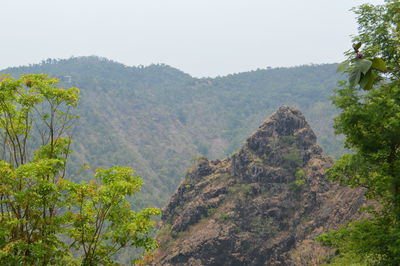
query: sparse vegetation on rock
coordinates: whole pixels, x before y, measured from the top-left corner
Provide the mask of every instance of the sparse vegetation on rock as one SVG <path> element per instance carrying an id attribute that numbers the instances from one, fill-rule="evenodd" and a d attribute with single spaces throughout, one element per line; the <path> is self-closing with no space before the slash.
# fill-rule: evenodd
<path id="1" fill-rule="evenodd" d="M 246 140 L 243 147 L 229 158 L 222 160 L 208 160 L 204 158 L 190 170 L 185 179 L 163 211 L 161 232 L 158 236 L 161 246 L 154 258 L 154 265 L 286 265 L 300 261 L 306 266 L 324 262 L 325 257 L 320 255 L 332 254 L 331 250 L 314 241 L 315 237 L 357 217 L 359 208 L 364 202 L 362 190 L 353 190 L 330 183 L 325 177 L 325 172 L 332 164 L 332 160 L 322 154 L 322 150 L 316 143 L 316 137 L 300 111 L 283 105 Z M 181 232 L 180 234 L 167 234 L 165 228 Z M 310 247 L 319 251 L 312 254 Z M 190 190 L 185 188 L 190 183 Z"/>

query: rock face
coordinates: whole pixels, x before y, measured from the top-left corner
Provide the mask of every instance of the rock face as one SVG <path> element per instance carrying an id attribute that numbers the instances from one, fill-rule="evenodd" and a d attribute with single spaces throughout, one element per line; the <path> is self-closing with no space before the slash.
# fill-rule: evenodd
<path id="1" fill-rule="evenodd" d="M 321 149 L 316 143 L 316 136 L 301 113 L 294 108 L 283 106 L 264 122 L 254 134 L 248 138 L 244 145 L 238 152 L 228 159 L 210 161 L 205 158 L 199 158 L 196 166 L 189 170 L 186 177 L 163 212 L 161 229 L 158 234 L 160 248 L 155 256 L 154 265 L 314 265 L 320 262 L 323 257 L 329 255 L 331 251 L 321 246 L 313 240 L 318 235 L 358 217 L 358 208 L 365 202 L 361 190 L 353 190 L 330 183 L 325 177 L 325 172 L 332 164 L 332 160 L 323 155 Z"/>

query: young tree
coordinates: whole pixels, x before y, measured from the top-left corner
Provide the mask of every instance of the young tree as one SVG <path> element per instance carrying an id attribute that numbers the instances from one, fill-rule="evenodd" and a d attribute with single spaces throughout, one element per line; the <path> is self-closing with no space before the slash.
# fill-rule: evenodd
<path id="1" fill-rule="evenodd" d="M 72 140 L 67 134 L 76 116 L 72 112 L 78 101 L 79 90 L 75 88 L 65 89 L 57 87 L 58 81 L 43 74 L 23 75 L 18 81 L 9 76 L 0 76 L 0 138 L 1 142 L 0 179 L 0 264 L 12 265 L 82 264 L 86 265 L 107 264 L 112 263 L 112 256 L 123 247 L 132 246 L 142 248 L 147 251 L 155 248 L 156 243 L 150 236 L 154 226 L 151 216 L 160 214 L 158 209 L 150 208 L 136 213 L 131 210 L 126 198 L 139 190 L 142 184 L 140 177 L 134 176 L 131 169 L 124 167 L 114 167 L 108 170 L 97 169 L 96 178 L 88 183 L 76 184 L 66 179 L 65 171 Z"/>
<path id="2" fill-rule="evenodd" d="M 346 53 L 349 59 L 339 65 L 338 70 L 348 73 L 350 80 L 341 83 L 341 89 L 336 91 L 333 102 L 341 111 L 340 115 L 335 118 L 335 127 L 336 133 L 346 135 L 345 145 L 354 153 L 342 156 L 328 172 L 332 179 L 354 187 L 364 187 L 368 198 L 376 200 L 379 205 L 370 211 L 369 218 L 354 222 L 338 231 L 324 235 L 319 238 L 323 243 L 337 247 L 340 255 L 335 260 L 340 263 L 360 262 L 373 265 L 400 265 L 400 259 L 400 1 L 386 0 L 385 4 L 376 6 L 366 4 L 355 9 L 359 28 L 359 34 L 353 38 L 354 43 L 352 49 Z"/>

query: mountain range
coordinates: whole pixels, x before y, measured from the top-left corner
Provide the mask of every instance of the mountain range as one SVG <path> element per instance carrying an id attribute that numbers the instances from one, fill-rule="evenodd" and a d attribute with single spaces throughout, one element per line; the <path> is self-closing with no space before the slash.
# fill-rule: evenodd
<path id="1" fill-rule="evenodd" d="M 81 100 L 77 111 L 80 116 L 73 133 L 74 142 L 69 171 L 73 180 L 90 179 L 91 172 L 79 171 L 81 165 L 88 165 L 93 169 L 115 165 L 126 165 L 136 169 L 136 173 L 143 177 L 145 184 L 142 192 L 134 198 L 135 206 L 140 207 L 152 205 L 161 207 L 165 205 L 184 177 L 186 169 L 203 156 L 212 159 L 221 158 L 232 154 L 239 149 L 246 138 L 272 111 L 284 104 L 296 107 L 303 111 L 318 137 L 319 143 L 326 154 L 336 157 L 344 151 L 341 138 L 333 134 L 332 118 L 337 112 L 328 99 L 341 77 L 335 71 L 337 64 L 309 65 L 287 68 L 268 68 L 213 78 L 195 78 L 171 66 L 160 64 L 132 67 L 100 57 L 90 56 L 65 59 L 48 59 L 38 64 L 4 69 L 0 74 L 10 74 L 16 77 L 26 73 L 44 73 L 59 78 L 61 87 L 78 87 L 81 91 Z"/>

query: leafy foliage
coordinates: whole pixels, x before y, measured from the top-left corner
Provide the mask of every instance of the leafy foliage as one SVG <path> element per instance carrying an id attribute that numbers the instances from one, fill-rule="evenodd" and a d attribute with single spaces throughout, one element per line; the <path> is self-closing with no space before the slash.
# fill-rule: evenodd
<path id="1" fill-rule="evenodd" d="M 292 188 L 296 191 L 302 187 L 306 182 L 305 176 L 305 172 L 303 168 L 297 170 L 295 174 L 295 179 L 292 184 Z"/>
<path id="2" fill-rule="evenodd" d="M 340 255 L 337 260 L 348 259 L 353 257 L 364 263 L 376 265 L 398 265 L 400 261 L 400 114 L 400 67 L 399 62 L 400 48 L 400 3 L 396 1 L 386 1 L 386 4 L 377 6 L 369 5 L 363 5 L 354 11 L 358 14 L 359 34 L 354 39 L 353 51 L 348 52 L 349 59 L 345 63 L 340 65 L 340 69 L 349 73 L 349 81 L 342 83 L 342 88 L 337 91 L 333 101 L 342 111 L 335 121 L 336 132 L 346 135 L 345 145 L 354 152 L 341 157 L 329 171 L 331 178 L 345 184 L 355 187 L 365 187 L 367 197 L 379 201 L 380 207 L 370 212 L 371 218 L 352 223 L 343 229 L 321 237 L 320 240 L 339 249 Z M 363 47 L 362 51 L 358 50 Z"/>
<path id="3" fill-rule="evenodd" d="M 71 139 L 68 135 L 73 121 L 78 117 L 73 114 L 73 109 L 77 104 L 80 91 L 76 88 L 65 89 L 57 87 L 58 80 L 42 74 L 22 75 L 18 81 L 9 76 L 0 76 L 0 138 L 2 145 L 2 160 L 0 160 L 0 264 L 5 265 L 45 265 L 49 264 L 72 265 L 78 264 L 89 265 L 112 263 L 112 256 L 121 249 L 128 246 L 140 247 L 147 251 L 154 249 L 157 245 L 151 236 L 154 226 L 151 216 L 159 215 L 159 209 L 150 208 L 137 212 L 132 211 L 126 199 L 141 188 L 142 180 L 133 174 L 133 170 L 126 167 L 114 167 L 107 170 L 98 168 L 95 181 L 78 184 L 68 180 L 65 169 L 70 151 Z"/>

